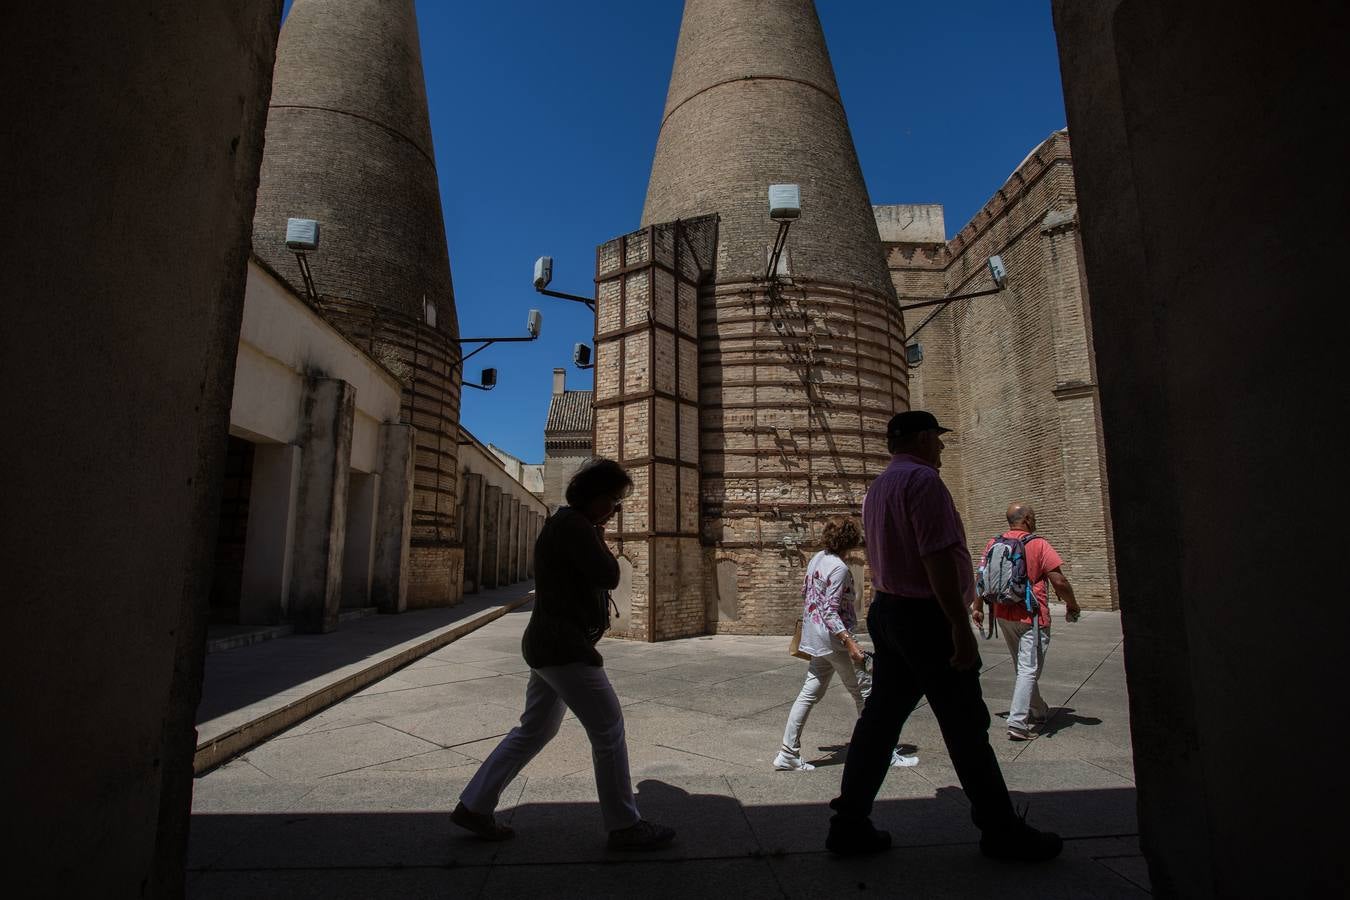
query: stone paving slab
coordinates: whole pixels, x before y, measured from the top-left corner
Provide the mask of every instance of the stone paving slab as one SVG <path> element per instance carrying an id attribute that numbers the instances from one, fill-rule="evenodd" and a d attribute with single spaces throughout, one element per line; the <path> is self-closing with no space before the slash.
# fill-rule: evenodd
<path id="1" fill-rule="evenodd" d="M 1063 859 L 1030 872 L 986 861 L 931 710 L 918 708 L 901 738 L 918 745 L 919 766 L 891 770 L 878 797 L 873 819 L 895 835 L 896 849 L 870 860 L 839 860 L 821 850 L 854 714 L 852 702 L 836 684 L 814 710 L 804 735 L 806 752 L 823 763 L 812 773 L 775 773 L 769 766 L 806 667 L 785 655 L 782 638 L 716 637 L 647 645 L 605 640 L 600 648 L 624 709 L 634 783 L 644 816 L 676 825 L 681 835 L 672 847 L 646 856 L 607 851 L 584 730 L 569 716 L 555 739 L 507 788 L 498 811 L 519 833 L 506 844 L 481 843 L 455 829 L 448 816 L 462 788 L 521 713 L 526 678 L 517 647 L 526 616 L 508 615 L 426 657 L 196 780 L 188 886 L 190 896 L 418 896 L 683 897 L 702 891 L 748 897 L 815 897 L 845 893 L 1012 897 L 1146 897 L 1149 885 L 1136 837 L 1135 797 L 1117 615 L 1088 612 L 1078 626 L 1056 628 L 1042 691 L 1056 712 L 1043 737 L 1026 744 L 1005 741 L 1002 720 L 994 715 L 990 735 L 1016 803 L 1030 806 L 1030 822 L 1059 830 L 1068 839 Z M 1005 709 L 1013 674 L 1001 646 L 983 646 L 985 691 L 994 714 Z"/>

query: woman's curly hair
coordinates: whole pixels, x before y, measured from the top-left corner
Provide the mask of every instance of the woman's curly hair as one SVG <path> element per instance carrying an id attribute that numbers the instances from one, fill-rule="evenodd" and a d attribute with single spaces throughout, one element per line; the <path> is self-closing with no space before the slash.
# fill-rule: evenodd
<path id="1" fill-rule="evenodd" d="M 566 488 L 565 497 L 568 506 L 577 509 L 586 507 L 597 497 L 608 495 L 622 498 L 631 493 L 633 485 L 632 479 L 620 463 L 608 458 L 595 458 L 586 463 L 573 474 Z"/>
<path id="2" fill-rule="evenodd" d="M 844 552 L 858 546 L 862 543 L 862 533 L 856 518 L 848 516 L 834 516 L 827 520 L 822 533 L 822 540 L 827 550 L 836 555 L 842 556 Z"/>

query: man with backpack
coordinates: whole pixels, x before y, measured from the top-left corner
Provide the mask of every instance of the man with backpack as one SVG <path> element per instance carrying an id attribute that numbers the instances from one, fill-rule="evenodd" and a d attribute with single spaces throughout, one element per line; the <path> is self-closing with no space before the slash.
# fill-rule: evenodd
<path id="1" fill-rule="evenodd" d="M 1040 694 L 1038 684 L 1051 636 L 1047 584 L 1054 586 L 1056 595 L 1066 603 L 1066 622 L 1076 622 L 1080 612 L 1072 587 L 1062 570 L 1063 559 L 1047 539 L 1035 534 L 1037 516 L 1029 504 L 1011 503 L 1007 511 L 1009 529 L 989 542 L 982 559 L 976 599 L 970 614 L 978 626 L 985 624 L 984 605 L 990 604 L 989 636 L 1001 629 L 1017 674 L 1007 722 L 1008 740 L 1025 741 L 1033 739 L 1033 727 L 1046 721 L 1050 710 Z"/>

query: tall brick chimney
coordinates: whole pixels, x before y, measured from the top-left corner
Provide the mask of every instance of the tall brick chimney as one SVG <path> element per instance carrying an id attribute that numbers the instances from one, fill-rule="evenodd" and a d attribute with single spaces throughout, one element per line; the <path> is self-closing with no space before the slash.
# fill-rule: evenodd
<path id="1" fill-rule="evenodd" d="M 687 0 L 642 219 L 644 227 L 711 214 L 717 215 L 715 271 L 699 288 L 698 442 L 700 527 L 707 631 L 738 633 L 786 633 L 800 613 L 801 564 L 820 546 L 820 531 L 829 514 L 858 515 L 866 486 L 889 462 L 884 433 L 889 416 L 908 407 L 904 327 L 813 0 Z M 788 233 L 786 275 L 769 283 L 764 276 L 779 224 L 769 219 L 768 187 L 776 182 L 800 185 L 801 216 Z M 649 640 L 677 634 L 660 624 L 670 615 L 656 608 Z M 597 447 L 606 441 L 597 418 Z M 626 354 L 625 367 L 643 363 Z"/>
<path id="2" fill-rule="evenodd" d="M 559 395 L 565 392 L 565 382 L 566 370 L 563 368 L 553 368 L 552 395 Z"/>
<path id="3" fill-rule="evenodd" d="M 413 0 L 295 0 L 280 33 L 253 231 L 254 252 L 283 275 L 295 279 L 296 262 L 283 245 L 288 217 L 314 218 L 320 222 L 320 247 L 309 255 L 323 314 L 358 345 L 399 374 L 404 382 L 402 420 L 417 429 L 412 546 L 407 602 L 410 607 L 454 604 L 462 594 L 462 551 L 455 544 L 458 426 L 461 384 L 457 321 Z"/>

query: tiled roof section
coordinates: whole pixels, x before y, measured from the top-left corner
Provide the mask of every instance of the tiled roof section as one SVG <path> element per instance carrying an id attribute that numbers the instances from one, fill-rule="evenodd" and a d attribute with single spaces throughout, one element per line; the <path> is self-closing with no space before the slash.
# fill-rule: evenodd
<path id="1" fill-rule="evenodd" d="M 545 428 L 545 434 L 563 432 L 591 432 L 593 424 L 593 391 L 566 391 L 552 396 Z"/>

